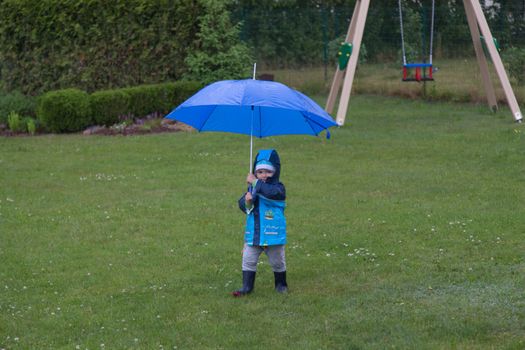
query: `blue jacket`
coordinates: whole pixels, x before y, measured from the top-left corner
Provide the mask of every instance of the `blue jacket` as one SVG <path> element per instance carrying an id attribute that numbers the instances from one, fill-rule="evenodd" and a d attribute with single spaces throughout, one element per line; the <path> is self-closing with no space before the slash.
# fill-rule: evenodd
<path id="1" fill-rule="evenodd" d="M 264 160 L 271 162 L 276 169 L 274 175 L 265 182 L 258 180 L 252 189 L 253 201 L 253 207 L 251 210 L 246 208 L 244 194 L 239 200 L 239 207 L 244 213 L 248 214 L 245 229 L 245 243 L 249 245 L 264 246 L 286 244 L 286 220 L 284 215 L 286 194 L 285 186 L 279 182 L 280 170 L 280 160 L 277 151 L 271 149 L 269 150 L 262 150 L 257 154 L 252 171 L 254 173 L 257 162 Z"/>

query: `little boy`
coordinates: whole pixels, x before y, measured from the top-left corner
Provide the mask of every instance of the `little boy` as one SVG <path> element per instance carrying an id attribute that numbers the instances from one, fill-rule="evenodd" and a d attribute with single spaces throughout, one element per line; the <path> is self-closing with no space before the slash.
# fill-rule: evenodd
<path id="1" fill-rule="evenodd" d="M 280 170 L 280 159 L 276 150 L 260 150 L 256 157 L 253 168 L 253 174 L 248 174 L 246 181 L 252 187 L 239 200 L 239 208 L 247 214 L 242 265 L 243 279 L 243 284 L 242 288 L 232 293 L 235 298 L 248 294 L 253 290 L 257 266 L 260 254 L 264 251 L 268 257 L 274 273 L 275 281 L 275 290 L 280 293 L 287 292 L 285 253 L 284 245 L 286 244 L 286 220 L 284 214 L 286 193 L 284 185 L 279 182 Z"/>

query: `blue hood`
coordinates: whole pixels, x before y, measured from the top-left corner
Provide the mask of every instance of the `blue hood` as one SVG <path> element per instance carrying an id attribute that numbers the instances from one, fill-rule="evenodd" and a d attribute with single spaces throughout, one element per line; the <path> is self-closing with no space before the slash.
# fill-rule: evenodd
<path id="1" fill-rule="evenodd" d="M 275 173 L 272 177 L 267 179 L 267 183 L 279 183 L 281 165 L 279 156 L 276 150 L 272 149 L 267 150 L 260 150 L 257 155 L 254 162 L 252 171 L 255 175 L 255 167 L 258 162 L 262 160 L 269 161 L 275 168 Z"/>

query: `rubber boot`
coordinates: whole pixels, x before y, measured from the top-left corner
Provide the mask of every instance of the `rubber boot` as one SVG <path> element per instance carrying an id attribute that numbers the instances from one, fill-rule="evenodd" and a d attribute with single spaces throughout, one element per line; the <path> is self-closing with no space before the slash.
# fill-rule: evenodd
<path id="1" fill-rule="evenodd" d="M 275 282 L 275 290 L 280 293 L 286 293 L 288 292 L 288 288 L 286 280 L 286 271 L 282 271 L 284 272 L 274 272 Z"/>
<path id="2" fill-rule="evenodd" d="M 252 292 L 254 285 L 256 273 L 255 271 L 243 271 L 243 287 L 240 289 L 231 293 L 235 297 L 240 297 L 248 294 Z"/>

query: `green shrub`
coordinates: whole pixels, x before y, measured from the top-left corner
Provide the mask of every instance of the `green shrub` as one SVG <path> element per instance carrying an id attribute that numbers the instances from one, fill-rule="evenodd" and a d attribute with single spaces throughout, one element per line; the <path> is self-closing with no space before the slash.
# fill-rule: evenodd
<path id="1" fill-rule="evenodd" d="M 164 114 L 170 111 L 198 90 L 202 85 L 196 82 L 185 81 L 183 82 L 168 83 L 152 85 L 145 85 L 122 89 L 126 93 L 130 96 L 130 100 L 128 114 L 137 117 L 144 117 L 153 113 Z"/>
<path id="2" fill-rule="evenodd" d="M 175 83 L 174 84 L 174 95 L 170 97 L 173 99 L 169 101 L 172 103 L 168 107 L 166 112 L 172 111 L 171 110 L 183 102 L 203 87 L 202 84 L 196 81 L 180 81 Z"/>
<path id="3" fill-rule="evenodd" d="M 160 116 L 166 114 L 197 91 L 201 87 L 200 83 L 189 81 L 139 86 L 121 89 L 99 91 L 89 95 L 82 91 L 75 89 L 58 90 L 47 93 L 40 98 L 38 108 L 38 120 L 51 132 L 70 132 L 79 131 L 94 123 L 109 126 L 119 123 L 123 115 L 140 118 L 156 113 Z"/>
<path id="4" fill-rule="evenodd" d="M 241 28 L 240 23 L 233 24 L 227 7 L 232 1 L 201 0 L 206 10 L 197 19 L 199 30 L 194 41 L 194 47 L 189 50 L 189 53 L 185 60 L 188 70 L 185 74 L 186 79 L 196 80 L 204 84 L 207 84 L 218 80 L 247 78 L 251 76 L 251 62 L 253 62 L 248 46 L 243 42 L 239 40 L 239 37 Z"/>
<path id="5" fill-rule="evenodd" d="M 23 121 L 27 131 L 30 135 L 34 135 L 35 134 L 37 129 L 37 125 L 36 121 L 32 118 L 28 117 L 25 117 Z"/>
<path id="6" fill-rule="evenodd" d="M 192 95 L 196 93 L 203 85 L 195 81 L 178 81 L 180 82 L 160 84 L 158 85 L 157 96 L 158 97 L 157 104 L 157 108 L 156 112 L 163 114 L 166 114 L 183 102 Z"/>
<path id="7" fill-rule="evenodd" d="M 9 113 L 8 118 L 8 126 L 11 131 L 16 132 L 21 132 L 25 131 L 19 114 L 18 113 L 13 111 L 14 112 Z"/>
<path id="8" fill-rule="evenodd" d="M 157 85 L 156 91 L 157 97 L 157 108 L 156 112 L 161 114 L 165 114 L 174 108 L 178 104 L 176 100 L 177 100 L 177 96 L 179 92 L 179 87 L 181 87 L 180 83 L 166 83 Z"/>
<path id="9" fill-rule="evenodd" d="M 98 125 L 104 125 L 109 126 L 118 123 L 121 116 L 125 115 L 129 112 L 131 99 L 129 94 L 121 89 L 109 90 L 99 91 L 91 94 L 89 98 L 91 111 L 94 121 Z"/>
<path id="10" fill-rule="evenodd" d="M 37 110 L 37 117 L 49 131 L 58 133 L 65 132 L 74 132 L 79 131 L 89 126 L 92 122 L 90 110 L 89 96 L 86 92 L 76 89 L 65 89 L 63 90 L 52 91 L 45 94 L 40 98 Z"/>
<path id="11" fill-rule="evenodd" d="M 505 63 L 510 76 L 516 79 L 517 83 L 520 85 L 525 85 L 525 48 L 512 47 L 506 50 L 503 55 L 503 59 Z"/>
<path id="12" fill-rule="evenodd" d="M 24 115 L 35 116 L 35 98 L 28 96 L 26 96 L 19 92 L 15 92 L 4 95 L 0 94 L 0 123 L 7 123 L 7 117 L 11 112 L 15 112 L 20 115 Z"/>
<path id="13" fill-rule="evenodd" d="M 47 91 L 75 87 L 89 92 L 135 85 L 156 83 L 167 79 L 176 80 L 184 70 L 184 60 L 198 30 L 194 19 L 204 10 L 199 1 L 176 0 L 170 1 L 132 0 L 109 1 L 105 0 L 10 0 L 0 2 L 0 85 L 9 91 L 16 89 L 26 93 L 37 94 Z"/>
<path id="14" fill-rule="evenodd" d="M 143 117 L 157 111 L 158 107 L 158 103 L 159 97 L 158 98 L 159 89 L 156 88 L 157 85 L 143 85 L 139 86 L 121 89 L 130 96 L 130 101 L 129 108 L 128 112 L 135 117 Z"/>

